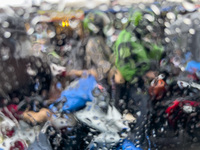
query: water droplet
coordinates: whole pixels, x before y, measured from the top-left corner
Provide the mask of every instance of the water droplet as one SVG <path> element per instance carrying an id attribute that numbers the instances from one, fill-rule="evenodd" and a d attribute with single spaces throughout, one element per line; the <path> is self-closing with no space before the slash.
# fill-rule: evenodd
<path id="1" fill-rule="evenodd" d="M 5 39 L 6 38 L 9 38 L 11 35 L 11 33 L 6 31 L 4 34 Z"/>
<path id="2" fill-rule="evenodd" d="M 184 1 L 182 4 L 184 8 L 188 11 L 194 11 L 196 9 L 194 4 L 190 3 L 191 2 Z"/>
<path id="3" fill-rule="evenodd" d="M 141 115 L 141 111 L 139 111 L 136 113 L 138 117 L 139 116 Z"/>
<path id="4" fill-rule="evenodd" d="M 155 17 L 149 14 L 145 14 L 144 17 L 144 19 L 145 17 L 148 21 L 153 22 L 155 18 L 153 18 Z"/>
<path id="5" fill-rule="evenodd" d="M 124 25 L 128 20 L 125 16 L 121 21 Z"/>
<path id="6" fill-rule="evenodd" d="M 180 28 L 176 28 L 175 30 L 178 34 L 179 33 L 181 32 Z"/>
<path id="7" fill-rule="evenodd" d="M 145 9 L 145 5 L 141 3 L 140 3 L 138 7 L 141 9 Z"/>
<path id="8" fill-rule="evenodd" d="M 195 34 L 195 30 L 193 29 L 189 29 L 189 33 L 191 34 Z"/>
<path id="9" fill-rule="evenodd" d="M 60 39 L 58 42 L 58 45 L 62 45 L 63 43 L 62 39 L 61 41 Z"/>
<path id="10" fill-rule="evenodd" d="M 43 6 L 42 4 L 40 8 L 43 10 L 51 10 L 52 6 L 51 4 L 44 3 Z"/>
<path id="11" fill-rule="evenodd" d="M 185 24 L 189 25 L 193 22 L 188 18 L 185 18 L 183 21 Z"/>
<path id="12" fill-rule="evenodd" d="M 170 23 L 169 22 L 165 22 L 164 24 L 167 28 L 170 27 Z"/>
<path id="13" fill-rule="evenodd" d="M 157 15 L 161 14 L 160 13 L 160 12 L 159 8 L 155 5 L 151 5 L 151 8 L 153 12 Z"/>
<path id="14" fill-rule="evenodd" d="M 29 35 L 33 34 L 34 30 L 35 29 L 31 28 L 27 31 L 28 36 Z"/>
<path id="15" fill-rule="evenodd" d="M 198 140 L 197 136 L 196 138 L 195 136 L 193 139 L 193 142 L 197 142 Z"/>
<path id="16" fill-rule="evenodd" d="M 100 10 L 105 11 L 109 8 L 108 7 L 107 5 L 100 5 L 99 8 Z"/>
<path id="17" fill-rule="evenodd" d="M 17 13 L 19 16 L 24 14 L 24 10 L 23 9 L 19 9 L 17 12 Z"/>
<path id="18" fill-rule="evenodd" d="M 25 13 L 23 17 L 25 18 L 23 19 L 29 19 L 30 16 L 29 13 Z"/>
<path id="19" fill-rule="evenodd" d="M 170 41 L 171 40 L 167 37 L 166 36 L 165 40 L 168 44 Z"/>
<path id="20" fill-rule="evenodd" d="M 77 28 L 77 27 L 79 23 L 78 21 L 71 21 L 70 23 L 70 27 L 74 29 Z"/>
<path id="21" fill-rule="evenodd" d="M 194 22 L 197 26 L 200 22 L 200 20 L 199 19 L 195 19 Z"/>
<path id="22" fill-rule="evenodd" d="M 153 31 L 153 27 L 149 25 L 145 28 L 147 28 L 147 30 L 151 31 L 149 32 Z"/>
<path id="23" fill-rule="evenodd" d="M 120 10 L 120 6 L 117 5 L 113 7 L 113 10 L 118 11 Z"/>
<path id="24" fill-rule="evenodd" d="M 170 30 L 166 28 L 164 31 L 168 36 L 169 34 L 170 36 L 171 32 Z"/>
<path id="25" fill-rule="evenodd" d="M 6 21 L 5 20 L 2 24 L 2 27 L 7 28 L 9 25 L 10 24 Z"/>
<path id="26" fill-rule="evenodd" d="M 122 13 L 117 13 L 116 16 L 116 18 L 121 19 L 122 19 L 123 15 Z"/>
<path id="27" fill-rule="evenodd" d="M 158 21 L 158 23 L 163 24 L 164 22 L 164 20 L 159 18 Z"/>
<path id="28" fill-rule="evenodd" d="M 176 18 L 175 14 L 171 12 L 168 12 L 166 16 L 167 16 L 168 19 L 173 20 Z"/>

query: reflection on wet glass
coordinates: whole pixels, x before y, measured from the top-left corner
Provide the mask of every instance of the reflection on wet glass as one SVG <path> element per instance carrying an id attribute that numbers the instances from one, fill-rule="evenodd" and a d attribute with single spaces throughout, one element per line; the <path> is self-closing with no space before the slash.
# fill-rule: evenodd
<path id="1" fill-rule="evenodd" d="M 0 12 L 0 72 L 0 149 L 18 149 L 22 150 L 34 148 L 39 150 L 46 149 L 94 149 L 132 149 L 136 150 L 187 149 L 196 150 L 199 146 L 199 132 L 200 127 L 199 118 L 199 92 L 200 88 L 199 79 L 200 63 L 199 40 L 199 3 L 186 2 L 182 3 L 165 1 L 161 2 L 139 1 L 106 1 L 93 2 L 79 1 L 75 2 L 69 1 L 52 2 L 54 1 L 33 2 L 31 7 L 26 5 L 9 4 L 12 6 L 1 7 Z"/>

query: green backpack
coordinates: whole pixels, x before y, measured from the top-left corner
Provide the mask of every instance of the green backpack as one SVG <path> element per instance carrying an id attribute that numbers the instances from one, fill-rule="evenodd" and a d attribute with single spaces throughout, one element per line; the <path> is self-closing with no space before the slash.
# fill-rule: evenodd
<path id="1" fill-rule="evenodd" d="M 114 48 L 115 60 L 115 65 L 117 68 L 119 70 L 126 81 L 130 81 L 132 80 L 134 76 L 140 76 L 144 74 L 150 67 L 151 60 L 159 60 L 163 51 L 163 48 L 153 43 L 152 43 L 148 46 L 152 49 L 149 51 L 148 52 L 140 41 L 134 39 L 134 35 L 133 35 L 125 29 L 120 32 L 120 33 L 117 40 L 114 45 L 113 50 Z"/>
<path id="2" fill-rule="evenodd" d="M 149 67 L 148 63 L 149 61 L 146 52 L 144 48 L 139 42 L 135 41 L 132 41 L 135 39 L 132 39 L 132 34 L 127 31 L 125 30 L 126 29 L 122 30 L 118 37 L 117 41 L 115 43 L 114 47 L 115 61 L 115 65 L 127 82 L 128 81 L 132 80 L 132 79 L 135 74 L 142 75 L 145 69 L 146 71 Z"/>
<path id="3" fill-rule="evenodd" d="M 128 28 L 121 31 L 116 42 L 115 43 L 113 48 L 115 57 L 115 65 L 122 75 L 126 81 L 132 82 L 135 76 L 140 76 L 144 74 L 148 69 L 150 69 L 151 64 L 151 60 L 158 60 L 160 59 L 163 52 L 163 47 L 153 42 L 154 43 L 146 43 L 148 42 L 138 40 L 135 35 L 130 32 L 128 32 Z M 130 12 L 129 23 L 127 24 L 132 24 L 133 28 L 141 29 L 140 28 L 140 25 L 144 19 L 142 11 L 134 10 L 134 12 Z M 144 29 L 142 28 L 141 28 L 142 31 Z M 134 30 L 136 29 L 131 29 Z"/>

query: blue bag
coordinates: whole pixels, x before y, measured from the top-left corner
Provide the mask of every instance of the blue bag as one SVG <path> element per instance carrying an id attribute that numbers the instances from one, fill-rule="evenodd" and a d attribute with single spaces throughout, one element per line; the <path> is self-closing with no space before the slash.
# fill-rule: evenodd
<path id="1" fill-rule="evenodd" d="M 200 71 L 200 62 L 199 62 L 192 60 L 193 61 L 189 61 L 186 66 L 185 70 L 191 73 L 196 73 L 194 72 Z"/>
<path id="2" fill-rule="evenodd" d="M 118 146 L 117 149 L 118 150 L 143 150 L 139 147 L 137 147 L 129 140 L 127 140 L 125 139 L 122 144 L 123 145 Z"/>
<path id="3" fill-rule="evenodd" d="M 97 84 L 96 80 L 95 79 L 92 75 L 90 75 L 86 78 L 80 78 L 79 80 L 72 82 L 68 88 L 62 92 L 60 98 L 59 98 L 52 104 L 48 107 L 54 112 L 58 110 L 56 109 L 58 108 L 54 107 L 57 103 L 62 103 L 63 101 L 64 105 L 62 107 L 62 111 L 66 112 L 70 112 L 77 111 L 82 108 L 85 107 L 87 101 L 92 101 L 93 99 L 93 97 L 92 92 L 95 87 Z"/>

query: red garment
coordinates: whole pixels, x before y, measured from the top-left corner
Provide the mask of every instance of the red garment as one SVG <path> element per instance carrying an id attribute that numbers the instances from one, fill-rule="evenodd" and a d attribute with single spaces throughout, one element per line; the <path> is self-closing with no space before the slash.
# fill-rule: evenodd
<path id="1" fill-rule="evenodd" d="M 16 141 L 14 144 L 14 146 L 10 147 L 10 150 L 15 150 L 17 148 L 20 150 L 25 150 L 26 147 L 24 143 L 22 142 L 24 141 Z"/>
<path id="2" fill-rule="evenodd" d="M 22 111 L 18 111 L 18 106 L 14 104 L 9 104 L 11 105 L 6 106 L 10 113 L 18 120 L 19 120 L 21 115 L 22 115 L 23 112 Z M 4 107 L 2 111 L 4 114 L 4 115 L 12 120 L 13 119 L 5 109 Z"/>
<path id="3" fill-rule="evenodd" d="M 176 100 L 174 102 L 173 100 L 173 105 L 168 107 L 165 112 L 168 114 L 168 120 L 170 125 L 174 127 L 175 127 L 176 124 L 178 119 L 182 116 L 180 115 L 184 115 L 182 114 L 184 113 L 182 109 L 184 105 L 188 104 L 194 107 L 200 106 L 200 102 L 193 101 L 187 100 L 180 101 Z"/>

